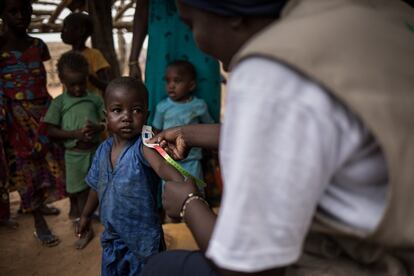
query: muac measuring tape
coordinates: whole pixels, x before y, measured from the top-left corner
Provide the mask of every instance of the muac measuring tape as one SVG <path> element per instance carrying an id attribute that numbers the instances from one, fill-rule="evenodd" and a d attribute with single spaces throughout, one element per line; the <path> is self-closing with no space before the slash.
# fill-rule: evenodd
<path id="1" fill-rule="evenodd" d="M 170 156 L 168 154 L 159 144 L 153 144 L 147 143 L 147 140 L 152 138 L 153 136 L 152 127 L 150 126 L 144 125 L 142 131 L 142 138 L 144 145 L 148 147 L 153 148 L 166 160 L 166 162 L 172 166 L 178 171 L 186 178 L 191 178 L 195 181 L 197 186 L 200 188 L 204 188 L 207 184 L 202 180 L 195 177 L 181 166 L 181 165 Z"/>

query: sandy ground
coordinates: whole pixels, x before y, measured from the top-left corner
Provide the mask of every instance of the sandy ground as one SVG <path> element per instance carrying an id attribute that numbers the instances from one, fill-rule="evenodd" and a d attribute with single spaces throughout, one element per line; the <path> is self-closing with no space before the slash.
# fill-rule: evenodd
<path id="1" fill-rule="evenodd" d="M 69 200 L 65 199 L 52 204 L 61 209 L 61 214 L 57 216 L 52 216 L 46 217 L 49 225 L 55 234 L 59 236 L 61 242 L 58 246 L 50 248 L 44 247 L 34 238 L 33 233 L 34 229 L 32 215 L 22 214 L 17 214 L 17 209 L 19 205 L 19 201 L 17 193 L 12 193 L 11 200 L 12 214 L 19 224 L 18 229 L 12 230 L 0 228 L 0 276 L 18 276 L 22 275 L 43 276 L 54 275 L 65 276 L 100 275 L 100 268 L 101 248 L 99 242 L 99 235 L 103 229 L 99 223 L 94 224 L 95 233 L 97 234 L 90 244 L 84 250 L 79 250 L 75 249 L 73 244 L 75 240 L 71 223 L 67 216 L 69 204 Z M 184 224 L 165 224 L 164 227 L 166 241 L 168 249 L 197 249 L 196 245 L 189 231 Z"/>
<path id="2" fill-rule="evenodd" d="M 33 233 L 34 229 L 32 216 L 25 214 L 17 214 L 17 210 L 19 206 L 19 199 L 18 195 L 15 191 L 11 196 L 12 217 L 16 219 L 19 224 L 19 228 L 15 230 L 11 230 L 0 227 L 0 276 L 18 276 L 22 275 L 45 276 L 52 275 L 67 276 L 100 275 L 100 266 L 101 250 L 99 242 L 99 235 L 103 229 L 99 223 L 94 223 L 95 237 L 89 245 L 84 250 L 76 250 L 73 244 L 75 240 L 71 223 L 67 216 L 69 207 L 69 200 L 65 199 L 52 204 L 61 209 L 61 215 L 47 217 L 47 221 L 53 232 L 62 240 L 58 246 L 50 248 L 44 247 L 34 238 Z M 168 249 L 196 249 L 197 247 L 189 231 L 184 224 L 166 224 L 163 226 Z M 61 43 L 48 43 L 52 59 L 45 64 L 48 75 L 48 89 L 50 94 L 54 97 L 58 96 L 62 91 L 61 85 L 57 76 L 56 67 L 57 60 L 61 54 L 71 48 Z M 225 86 L 222 86 L 222 116 L 224 111 Z M 142 67 L 146 60 L 142 60 Z"/>

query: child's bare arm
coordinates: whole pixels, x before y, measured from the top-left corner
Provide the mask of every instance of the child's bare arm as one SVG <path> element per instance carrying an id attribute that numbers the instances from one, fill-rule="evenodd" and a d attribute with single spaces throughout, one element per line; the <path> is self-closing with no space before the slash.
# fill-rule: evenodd
<path id="1" fill-rule="evenodd" d="M 144 146 L 143 145 L 143 150 L 144 156 L 145 158 L 154 170 L 163 180 L 168 181 L 183 181 L 183 176 L 173 167 L 166 162 L 154 149 Z"/>
<path id="2" fill-rule="evenodd" d="M 53 138 L 64 139 L 77 139 L 83 141 L 84 141 L 88 140 L 87 135 L 84 133 L 83 129 L 74 130 L 72 131 L 68 131 L 64 130 L 57 126 L 52 124 L 47 124 L 47 131 L 49 136 Z"/>
<path id="3" fill-rule="evenodd" d="M 96 72 L 96 76 L 91 74 L 89 75 L 89 79 L 92 84 L 98 88 L 104 93 L 107 86 L 109 82 L 112 78 L 110 77 L 111 73 L 109 67 L 106 67 L 101 69 Z"/>
<path id="4" fill-rule="evenodd" d="M 96 134 L 105 130 L 105 126 L 101 123 L 95 123 L 91 121 L 87 120 L 83 129 L 83 132 L 84 130 L 86 136 L 92 136 Z"/>

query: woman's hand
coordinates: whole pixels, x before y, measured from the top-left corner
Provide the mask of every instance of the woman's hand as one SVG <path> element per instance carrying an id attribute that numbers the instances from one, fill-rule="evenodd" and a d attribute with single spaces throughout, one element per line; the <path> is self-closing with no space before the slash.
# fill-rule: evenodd
<path id="1" fill-rule="evenodd" d="M 166 181 L 165 186 L 164 192 L 162 197 L 163 201 L 163 206 L 165 209 L 167 215 L 173 218 L 180 218 L 180 212 L 183 204 L 187 197 L 191 193 L 197 193 L 198 190 L 193 180 L 189 179 L 181 182 L 173 181 Z"/>
<path id="2" fill-rule="evenodd" d="M 149 140 L 149 143 L 159 143 L 162 148 L 175 160 L 180 160 L 185 159 L 190 149 L 187 145 L 180 127 L 173 128 L 167 129 L 154 136 L 153 138 Z"/>

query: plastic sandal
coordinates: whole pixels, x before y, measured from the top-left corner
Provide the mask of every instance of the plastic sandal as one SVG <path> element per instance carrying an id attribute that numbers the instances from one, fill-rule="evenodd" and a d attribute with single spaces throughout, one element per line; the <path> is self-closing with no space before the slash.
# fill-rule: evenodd
<path id="1" fill-rule="evenodd" d="M 60 210 L 57 208 L 50 205 L 42 205 L 39 209 L 43 215 L 48 216 L 56 216 L 60 214 Z"/>
<path id="2" fill-rule="evenodd" d="M 41 246 L 49 247 L 53 247 L 59 244 L 60 242 L 59 238 L 51 233 L 50 234 L 46 234 L 38 235 L 38 234 L 35 230 L 33 234 L 33 236 L 43 245 Z"/>

